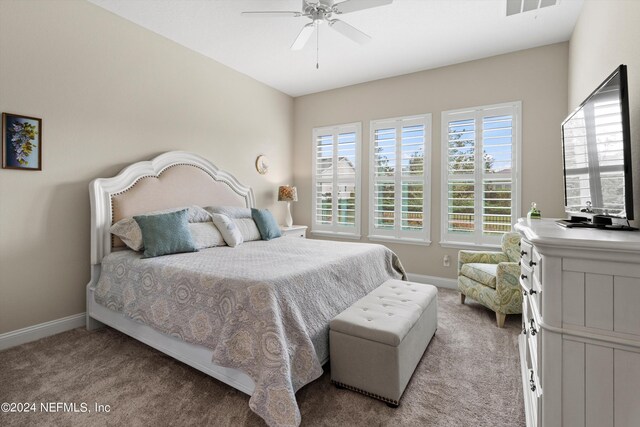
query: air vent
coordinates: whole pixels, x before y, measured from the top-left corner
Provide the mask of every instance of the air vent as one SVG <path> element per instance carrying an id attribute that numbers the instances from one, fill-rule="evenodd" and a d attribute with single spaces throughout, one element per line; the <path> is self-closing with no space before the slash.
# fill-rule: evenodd
<path id="1" fill-rule="evenodd" d="M 559 0 L 506 0 L 506 15 L 510 16 L 539 9 L 551 6 L 558 4 Z"/>

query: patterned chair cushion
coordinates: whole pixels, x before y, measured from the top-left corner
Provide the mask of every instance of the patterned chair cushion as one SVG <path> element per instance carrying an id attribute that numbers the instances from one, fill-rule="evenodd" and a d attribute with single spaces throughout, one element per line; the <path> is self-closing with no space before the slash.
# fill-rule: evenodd
<path id="1" fill-rule="evenodd" d="M 470 263 L 462 265 L 460 272 L 461 275 L 494 289 L 496 288 L 496 275 L 498 264 Z"/>
<path id="2" fill-rule="evenodd" d="M 478 302 L 494 311 L 506 314 L 522 313 L 522 291 L 518 288 L 512 288 L 506 291 L 499 291 L 483 285 L 462 275 L 458 277 L 458 286 L 461 292 L 470 298 Z"/>

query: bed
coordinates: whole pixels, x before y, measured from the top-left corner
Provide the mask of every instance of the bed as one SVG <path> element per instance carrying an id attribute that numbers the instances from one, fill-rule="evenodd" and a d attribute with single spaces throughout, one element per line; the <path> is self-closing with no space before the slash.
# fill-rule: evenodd
<path id="1" fill-rule="evenodd" d="M 106 324 L 155 348 L 251 396 L 249 406 L 271 426 L 300 425 L 300 413 L 295 400 L 295 391 L 322 375 L 322 366 L 328 359 L 328 323 L 331 318 L 389 278 L 402 278 L 405 272 L 395 254 L 383 246 L 357 243 L 345 243 L 286 238 L 245 243 L 235 248 L 223 246 L 194 252 L 141 260 L 140 253 L 129 250 L 109 233 L 110 226 L 120 219 L 152 211 L 191 205 L 253 207 L 255 203 L 252 190 L 202 157 L 187 152 L 168 152 L 148 161 L 135 163 L 113 178 L 97 179 L 91 183 L 91 280 L 87 287 L 87 329 L 94 329 Z"/>

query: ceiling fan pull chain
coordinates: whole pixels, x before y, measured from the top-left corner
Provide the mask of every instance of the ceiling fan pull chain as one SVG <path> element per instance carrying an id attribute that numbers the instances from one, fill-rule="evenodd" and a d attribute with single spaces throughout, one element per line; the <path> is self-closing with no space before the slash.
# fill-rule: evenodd
<path id="1" fill-rule="evenodd" d="M 319 69 L 319 39 L 320 25 L 318 25 L 316 23 L 316 60 L 317 58 L 316 65 L 316 69 Z"/>

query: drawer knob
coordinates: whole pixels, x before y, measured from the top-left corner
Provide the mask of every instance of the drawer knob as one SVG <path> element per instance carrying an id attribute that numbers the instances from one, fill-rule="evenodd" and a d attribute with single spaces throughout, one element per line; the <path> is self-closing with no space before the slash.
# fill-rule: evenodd
<path id="1" fill-rule="evenodd" d="M 530 291 L 529 289 L 529 294 L 532 295 L 537 294 L 537 291 L 533 289 L 531 289 Z"/>
<path id="2" fill-rule="evenodd" d="M 529 264 L 530 267 L 537 265 L 537 263 L 533 261 L 530 261 Z"/>
<path id="3" fill-rule="evenodd" d="M 521 274 L 521 279 L 526 279 L 528 276 L 524 274 Z"/>
<path id="4" fill-rule="evenodd" d="M 521 256 L 523 256 L 527 254 L 527 251 L 521 250 Z"/>
<path id="5" fill-rule="evenodd" d="M 526 297 L 527 296 L 527 292 L 525 289 L 523 292 L 523 296 Z"/>
<path id="6" fill-rule="evenodd" d="M 534 336 L 536 335 L 537 331 L 537 329 L 535 327 L 534 319 L 530 319 L 530 327 L 531 335 Z"/>
<path id="7" fill-rule="evenodd" d="M 523 322 L 523 327 L 522 332 L 525 336 L 527 333 L 526 322 Z"/>
<path id="8" fill-rule="evenodd" d="M 530 388 L 532 392 L 535 392 L 536 388 L 534 377 L 534 373 L 532 369 L 530 379 Z"/>

